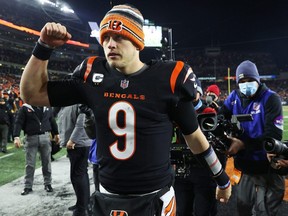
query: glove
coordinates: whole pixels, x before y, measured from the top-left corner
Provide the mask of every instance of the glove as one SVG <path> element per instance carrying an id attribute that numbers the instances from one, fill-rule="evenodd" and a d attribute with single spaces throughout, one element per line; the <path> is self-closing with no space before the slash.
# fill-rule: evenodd
<path id="1" fill-rule="evenodd" d="M 83 113 L 88 117 L 90 117 L 92 115 L 92 111 L 87 105 L 81 104 L 80 106 L 79 104 L 79 109 L 81 113 Z"/>

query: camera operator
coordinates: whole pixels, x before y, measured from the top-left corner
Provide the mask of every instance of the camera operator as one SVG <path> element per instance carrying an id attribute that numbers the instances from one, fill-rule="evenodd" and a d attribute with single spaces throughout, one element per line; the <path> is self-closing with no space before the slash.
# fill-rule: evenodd
<path id="1" fill-rule="evenodd" d="M 260 77 L 256 65 L 252 62 L 248 60 L 243 62 L 236 68 L 236 81 L 239 88 L 231 92 L 231 93 L 225 101 L 219 113 L 224 114 L 227 119 L 236 114 L 252 114 L 253 120 L 240 123 L 245 132 L 239 137 L 230 137 L 232 143 L 226 154 L 234 157 L 234 167 L 239 170 L 241 174 L 239 181 L 235 185 L 236 192 L 237 208 L 238 215 L 242 216 L 253 215 L 267 215 L 272 216 L 276 215 L 284 197 L 285 185 L 284 177 L 277 173 L 278 170 L 271 167 L 265 150 L 263 146 L 263 140 L 268 136 L 281 141 L 283 134 L 283 117 L 281 101 L 279 95 L 268 88 L 265 84 L 260 82 Z"/>
<path id="2" fill-rule="evenodd" d="M 217 201 L 215 197 L 215 192 L 217 186 L 213 180 L 210 173 L 206 171 L 203 167 L 191 153 L 189 155 L 189 159 L 187 159 L 185 155 L 182 154 L 183 160 L 188 160 L 187 167 L 188 167 L 184 177 L 182 176 L 180 177 L 176 175 L 175 180 L 174 186 L 177 203 L 177 216 L 191 216 L 193 215 L 198 216 L 202 215 L 209 216 L 213 216 L 217 215 Z M 197 93 L 196 98 L 193 103 L 193 105 L 197 113 L 216 113 L 216 110 L 212 108 L 205 105 L 201 99 L 203 93 L 200 82 L 199 80 L 196 80 L 197 84 Z M 185 144 L 185 141 L 179 128 L 176 128 L 177 143 L 174 145 L 181 144 Z M 218 158 L 222 161 L 221 156 L 217 154 Z M 226 158 L 225 157 L 222 153 L 222 158 Z M 223 168 L 224 166 L 222 162 Z"/>

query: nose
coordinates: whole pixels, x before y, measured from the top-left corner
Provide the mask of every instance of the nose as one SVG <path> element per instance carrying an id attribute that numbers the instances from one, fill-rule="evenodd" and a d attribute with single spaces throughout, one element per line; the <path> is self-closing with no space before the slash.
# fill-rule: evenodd
<path id="1" fill-rule="evenodd" d="M 114 37 L 110 37 L 108 41 L 108 48 L 111 48 L 109 49 L 114 48 L 116 47 L 116 43 L 114 39 L 112 38 Z"/>

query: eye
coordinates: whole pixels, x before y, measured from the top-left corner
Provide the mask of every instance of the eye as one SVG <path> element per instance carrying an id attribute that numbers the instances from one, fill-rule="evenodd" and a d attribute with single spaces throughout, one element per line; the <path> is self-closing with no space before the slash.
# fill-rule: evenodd
<path id="1" fill-rule="evenodd" d="M 108 41 L 110 37 L 109 35 L 105 34 L 103 37 L 103 41 Z"/>
<path id="2" fill-rule="evenodd" d="M 118 34 L 117 34 L 114 36 L 114 40 L 118 42 L 122 40 L 123 40 L 123 36 Z"/>

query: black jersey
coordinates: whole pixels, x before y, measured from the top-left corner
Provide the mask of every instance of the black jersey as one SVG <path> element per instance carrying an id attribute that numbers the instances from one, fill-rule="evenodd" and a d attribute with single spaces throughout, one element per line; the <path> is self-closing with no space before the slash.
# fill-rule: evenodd
<path id="1" fill-rule="evenodd" d="M 105 59 L 98 57 L 90 57 L 82 62 L 75 70 L 74 75 L 78 79 L 48 82 L 48 93 L 51 106 L 65 106 L 76 103 L 87 104 L 93 111 L 96 120 L 97 140 L 98 145 L 97 156 L 100 165 L 99 178 L 102 185 L 110 192 L 125 194 L 147 193 L 161 188 L 172 183 L 172 175 L 170 161 L 170 147 L 173 130 L 172 120 L 179 124 L 184 134 L 194 133 L 198 126 L 191 100 L 195 97 L 196 89 L 195 76 L 191 68 L 182 62 L 162 61 L 149 62 L 146 68 L 130 75 L 126 75 L 110 67 Z"/>

